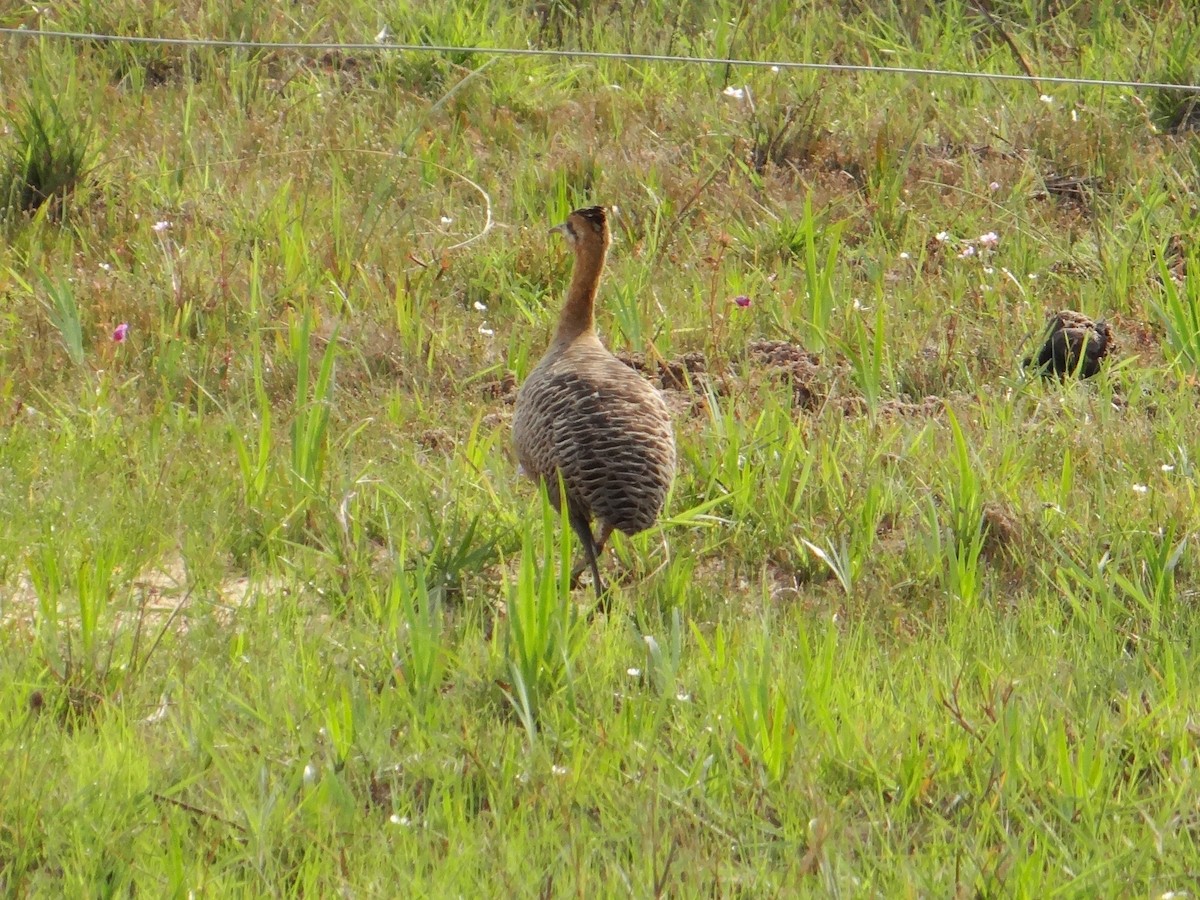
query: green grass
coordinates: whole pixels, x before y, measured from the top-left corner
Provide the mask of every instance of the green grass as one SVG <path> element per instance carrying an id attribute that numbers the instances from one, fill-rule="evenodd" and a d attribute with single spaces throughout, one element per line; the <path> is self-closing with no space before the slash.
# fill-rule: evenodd
<path id="1" fill-rule="evenodd" d="M 12 895 L 700 896 L 1153 896 L 1194 889 L 1200 870 L 1196 527 L 1197 278 L 1192 206 L 1200 156 L 1184 132 L 1186 96 L 1023 84 L 458 54 L 316 54 L 4 39 L 0 44 L 0 837 L 0 890 Z M 62 0 L 41 15 L 28 5 L 0 5 L 3 24 L 195 37 L 369 42 L 385 24 L 398 42 L 555 47 L 1021 71 L 1009 45 L 971 3 L 644 3 L 172 4 Z M 509 445 L 512 393 L 547 345 L 571 261 L 545 228 L 591 202 L 620 206 L 599 323 L 614 349 L 705 363 L 672 393 L 681 467 L 661 530 L 615 543 L 602 564 L 614 587 L 614 614 L 588 619 L 589 589 L 567 590 L 576 541 L 516 467 Z M 1037 73 L 1186 81 L 1195 20 L 1180 4 L 996 2 L 991 12 Z M 1028 381 L 1019 368 L 1048 310 L 1108 316 L 1122 345 L 1120 360 L 1089 384 Z M 789 375 L 747 344 L 788 340 L 816 355 Z M 1088 179 L 1085 195 L 1046 193 L 1050 174 Z M 1181 234 L 1189 281 L 1163 251 Z"/>

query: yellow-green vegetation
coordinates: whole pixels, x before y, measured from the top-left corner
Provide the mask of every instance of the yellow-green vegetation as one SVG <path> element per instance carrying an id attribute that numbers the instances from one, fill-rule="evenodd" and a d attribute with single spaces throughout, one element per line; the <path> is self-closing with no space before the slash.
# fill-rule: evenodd
<path id="1" fill-rule="evenodd" d="M 1200 879 L 1196 539 L 1200 270 L 1192 252 L 1200 177 L 1193 95 L 1166 90 L 486 54 L 189 47 L 0 36 L 0 888 L 9 895 L 265 896 L 1165 896 Z M 59 1 L 0 4 L 0 26 L 199 38 L 369 42 L 551 48 L 890 65 L 1196 83 L 1200 22 L 1187 2 L 940 0 L 360 3 Z M 514 390 L 546 347 L 571 261 L 545 229 L 593 202 L 619 206 L 598 319 L 606 341 L 669 389 L 681 464 L 661 530 L 616 543 L 601 565 L 613 586 L 613 614 L 588 620 L 590 587 L 567 590 L 572 534 L 515 467 L 508 436 Z M 1121 346 L 1094 379 L 1041 379 L 1023 369 L 1050 311 L 1105 316 Z"/>

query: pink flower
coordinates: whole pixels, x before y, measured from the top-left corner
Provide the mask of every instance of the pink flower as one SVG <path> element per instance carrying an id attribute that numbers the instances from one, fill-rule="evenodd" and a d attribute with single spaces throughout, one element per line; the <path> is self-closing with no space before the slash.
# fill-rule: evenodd
<path id="1" fill-rule="evenodd" d="M 746 295 L 740 295 L 732 299 L 733 303 L 740 308 L 748 308 L 751 304 L 751 298 Z"/>
<path id="2" fill-rule="evenodd" d="M 999 239 L 998 235 L 993 231 L 989 231 L 978 238 L 979 243 L 984 247 L 992 248 L 998 245 Z"/>
<path id="3" fill-rule="evenodd" d="M 115 343 L 123 343 L 127 338 L 129 327 L 128 323 L 122 323 L 117 325 L 112 334 L 112 341 Z"/>

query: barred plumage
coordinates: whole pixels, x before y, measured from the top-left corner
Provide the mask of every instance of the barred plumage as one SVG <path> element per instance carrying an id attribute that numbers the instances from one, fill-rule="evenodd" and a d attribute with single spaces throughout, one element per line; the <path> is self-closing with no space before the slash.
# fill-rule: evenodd
<path id="1" fill-rule="evenodd" d="M 545 483 L 557 508 L 561 502 L 557 485 L 561 476 L 571 524 L 584 546 L 585 560 L 574 569 L 576 577 L 585 565 L 590 566 L 598 598 L 605 597 L 597 560 L 613 529 L 632 535 L 651 527 L 662 510 L 675 470 L 675 443 L 668 410 L 658 390 L 614 356 L 602 345 L 594 330 L 594 301 L 610 238 L 605 209 L 594 207 L 575 211 L 558 230 L 568 238 L 576 255 L 571 285 L 553 342 L 518 393 L 513 428 L 514 445 L 521 465 L 530 477 Z M 596 519 L 599 533 L 592 535 L 591 520 Z"/>

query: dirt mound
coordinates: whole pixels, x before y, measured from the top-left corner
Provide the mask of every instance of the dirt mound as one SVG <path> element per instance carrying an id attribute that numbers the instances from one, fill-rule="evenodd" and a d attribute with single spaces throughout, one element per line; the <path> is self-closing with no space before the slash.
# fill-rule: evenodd
<path id="1" fill-rule="evenodd" d="M 879 407 L 881 414 L 887 417 L 913 418 L 920 417 L 935 417 L 941 414 L 945 409 L 945 399 L 934 395 L 926 397 L 919 401 L 912 401 L 901 399 L 890 399 L 881 401 Z"/>
<path id="2" fill-rule="evenodd" d="M 416 440 L 419 446 L 426 450 L 446 454 L 452 453 L 456 445 L 454 438 L 449 432 L 441 428 L 429 428 L 418 434 Z"/>
<path id="3" fill-rule="evenodd" d="M 1116 353 L 1118 346 L 1110 326 L 1103 320 L 1095 321 L 1076 311 L 1065 310 L 1048 316 L 1044 342 L 1035 355 L 1024 360 L 1025 368 L 1033 367 L 1045 377 L 1056 377 L 1060 380 L 1077 373 L 1083 378 L 1089 378 L 1098 373 L 1104 359 Z"/>
<path id="4" fill-rule="evenodd" d="M 663 390 L 705 393 L 711 386 L 718 393 L 724 393 L 724 379 L 709 372 L 707 357 L 703 353 L 696 351 L 686 353 L 671 360 L 658 359 L 648 360 L 643 353 L 621 351 L 613 354 L 623 363 L 641 374 Z"/>
<path id="5" fill-rule="evenodd" d="M 483 384 L 481 389 L 484 397 L 491 400 L 499 400 L 506 404 L 514 404 L 518 392 L 515 373 L 506 370 L 502 375 Z"/>
<path id="6" fill-rule="evenodd" d="M 848 364 L 840 358 L 831 363 L 825 362 L 816 354 L 793 342 L 766 339 L 750 341 L 747 347 L 747 356 L 754 365 L 792 387 L 794 407 L 812 413 L 828 406 L 848 417 L 868 415 L 871 405 L 853 384 Z M 945 400 L 937 396 L 928 396 L 921 399 L 902 396 L 879 400 L 875 412 L 884 418 L 933 417 L 940 415 L 945 407 Z"/>
<path id="7" fill-rule="evenodd" d="M 879 400 L 876 412 L 881 418 L 915 418 L 924 417 L 929 418 L 939 416 L 945 409 L 945 400 L 937 396 L 928 396 L 919 401 L 915 401 L 904 398 L 893 398 Z M 870 409 L 868 401 L 860 395 L 840 397 L 832 404 L 848 417 L 868 415 Z"/>
<path id="8" fill-rule="evenodd" d="M 747 354 L 751 360 L 792 386 L 794 404 L 799 408 L 812 412 L 820 408 L 830 396 L 831 383 L 837 374 L 836 367 L 823 366 L 819 356 L 794 343 L 777 340 L 753 340 L 747 346 Z"/>

